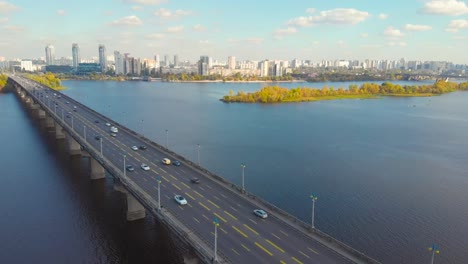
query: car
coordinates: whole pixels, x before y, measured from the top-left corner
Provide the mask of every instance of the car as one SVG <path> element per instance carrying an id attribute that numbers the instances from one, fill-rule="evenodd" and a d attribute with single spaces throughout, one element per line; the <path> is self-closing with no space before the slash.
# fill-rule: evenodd
<path id="1" fill-rule="evenodd" d="M 61 98 L 61 95 L 58 95 L 58 98 Z"/>
<path id="2" fill-rule="evenodd" d="M 74 112 L 77 112 L 77 109 L 73 109 Z"/>
<path id="3" fill-rule="evenodd" d="M 101 122 L 98 120 L 93 121 L 96 123 L 97 123 Z"/>
<path id="4" fill-rule="evenodd" d="M 138 147 L 140 148 L 138 149 L 145 150 L 148 148 L 146 146 L 142 145 Z"/>
<path id="5" fill-rule="evenodd" d="M 101 140 L 101 136 L 97 135 L 94 137 L 96 140 Z"/>
<path id="6" fill-rule="evenodd" d="M 138 147 L 136 146 L 132 146 L 131 148 L 132 150 L 137 151 L 138 149 Z"/>
<path id="7" fill-rule="evenodd" d="M 198 178 L 193 178 L 190 180 L 192 183 L 199 184 L 200 183 L 200 179 Z"/>
<path id="8" fill-rule="evenodd" d="M 254 211 L 253 209 L 253 213 L 257 216 L 264 219 L 268 217 L 268 214 L 263 210 L 259 209 L 255 209 Z"/>
<path id="9" fill-rule="evenodd" d="M 175 166 L 180 166 L 181 165 L 180 161 L 176 160 L 175 160 L 171 163 Z"/>
<path id="10" fill-rule="evenodd" d="M 104 124 L 107 126 L 111 126 L 111 124 L 107 122 L 107 123 Z"/>
<path id="11" fill-rule="evenodd" d="M 66 117 L 68 118 L 72 117 L 71 116 L 67 114 Z"/>
<path id="12" fill-rule="evenodd" d="M 187 201 L 183 196 L 179 195 L 175 195 L 174 198 L 176 202 L 180 205 L 186 205 L 187 203 Z"/>
<path id="13" fill-rule="evenodd" d="M 73 106 L 74 109 L 77 109 L 77 106 Z"/>
<path id="14" fill-rule="evenodd" d="M 66 101 L 66 104 L 69 104 L 69 101 Z"/>
<path id="15" fill-rule="evenodd" d="M 135 170 L 133 166 L 131 165 L 127 165 L 126 168 L 126 170 L 131 172 Z"/>
<path id="16" fill-rule="evenodd" d="M 110 136 L 115 137 L 116 137 L 117 134 L 113 133 L 110 133 Z"/>
<path id="17" fill-rule="evenodd" d="M 118 132 L 118 128 L 113 126 L 110 128 L 110 130 L 111 132 L 116 133 Z"/>
<path id="18" fill-rule="evenodd" d="M 150 170 L 150 168 L 147 164 L 143 163 L 142 165 L 141 163 L 141 168 L 146 171 Z"/>
<path id="19" fill-rule="evenodd" d="M 162 159 L 162 163 L 166 165 L 170 165 L 171 164 L 171 160 L 167 158 L 163 158 L 165 159 Z"/>

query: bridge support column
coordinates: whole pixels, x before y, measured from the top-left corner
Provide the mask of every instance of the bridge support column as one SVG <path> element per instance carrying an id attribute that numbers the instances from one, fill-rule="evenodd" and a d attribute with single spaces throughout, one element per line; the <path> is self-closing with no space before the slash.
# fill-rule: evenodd
<path id="1" fill-rule="evenodd" d="M 126 214 L 127 221 L 132 221 L 141 219 L 145 218 L 146 214 L 146 210 L 145 209 L 134 196 L 130 193 L 120 184 L 114 184 L 114 189 L 121 192 L 125 194 L 127 199 L 127 216 Z"/>
<path id="2" fill-rule="evenodd" d="M 68 151 L 70 155 L 80 155 L 81 153 L 81 147 L 79 143 L 73 138 L 68 134 L 66 134 L 66 136 L 68 144 Z"/>
<path id="3" fill-rule="evenodd" d="M 46 118 L 46 114 L 44 110 L 40 108 L 38 110 L 38 115 L 39 119 L 44 119 Z"/>
<path id="4" fill-rule="evenodd" d="M 61 139 L 65 138 L 65 135 L 62 127 L 57 123 L 55 123 L 55 135 L 56 139 Z"/>
<path id="5" fill-rule="evenodd" d="M 184 264 L 198 264 L 199 262 L 199 258 L 195 256 L 190 256 L 184 255 L 183 258 Z"/>
<path id="6" fill-rule="evenodd" d="M 46 121 L 45 123 L 47 128 L 52 128 L 54 127 L 54 123 L 55 123 L 53 119 L 51 118 L 53 117 L 47 116 L 46 117 Z"/>
<path id="7" fill-rule="evenodd" d="M 91 180 L 95 180 L 105 178 L 105 170 L 99 162 L 94 159 L 95 158 L 90 157 L 90 165 L 91 169 L 90 176 Z"/>

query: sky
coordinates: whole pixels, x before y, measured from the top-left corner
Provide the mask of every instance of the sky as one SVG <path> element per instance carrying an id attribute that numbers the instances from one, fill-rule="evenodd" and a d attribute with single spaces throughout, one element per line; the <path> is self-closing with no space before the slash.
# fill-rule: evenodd
<path id="1" fill-rule="evenodd" d="M 98 57 L 98 44 L 105 44 L 109 56 L 115 50 L 143 58 L 153 58 L 155 54 L 172 56 L 177 54 L 180 60 L 196 61 L 200 55 L 208 55 L 219 61 L 226 61 L 228 56 L 235 56 L 237 60 L 290 60 L 294 59 L 318 61 L 342 59 L 348 60 L 381 59 L 432 60 L 468 64 L 468 2 L 461 0 L 394 0 L 390 1 L 376 0 L 293 0 L 287 1 L 257 0 L 54 0 L 0 0 L 0 57 L 30 59 L 45 56 L 44 46 L 51 43 L 55 48 L 56 57 L 70 57 L 72 43 L 79 43 L 82 58 Z"/>

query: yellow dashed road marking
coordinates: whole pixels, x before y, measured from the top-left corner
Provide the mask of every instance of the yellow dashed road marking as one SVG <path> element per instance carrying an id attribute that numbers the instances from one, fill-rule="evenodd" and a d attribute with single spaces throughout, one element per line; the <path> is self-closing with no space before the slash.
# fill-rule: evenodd
<path id="1" fill-rule="evenodd" d="M 191 189 L 191 187 L 186 184 L 182 182 L 180 183 L 186 187 L 186 188 Z"/>
<path id="2" fill-rule="evenodd" d="M 271 256 L 273 256 L 273 254 L 261 245 L 259 243 L 255 242 L 255 246 L 256 245 L 264 251 Z"/>
<path id="3" fill-rule="evenodd" d="M 247 238 L 249 237 L 243 232 L 234 226 L 231 227 L 238 232 L 243 236 Z"/>
<path id="4" fill-rule="evenodd" d="M 303 264 L 303 262 L 302 262 L 296 258 L 294 257 L 292 257 L 293 260 L 300 264 Z"/>
<path id="5" fill-rule="evenodd" d="M 198 202 L 199 204 L 207 210 L 209 211 L 212 210 L 200 202 Z"/>
<path id="6" fill-rule="evenodd" d="M 211 201 L 212 200 L 207 199 L 207 201 L 217 208 L 220 208 L 218 205 Z"/>
<path id="7" fill-rule="evenodd" d="M 220 214 L 215 213 L 213 214 L 216 216 L 224 222 L 226 223 L 228 221 L 219 215 Z"/>
<path id="8" fill-rule="evenodd" d="M 173 183 L 172 184 L 173 186 L 179 190 L 180 190 L 182 189 Z"/>
<path id="9" fill-rule="evenodd" d="M 238 219 L 228 212 L 226 211 L 223 212 L 225 213 L 229 216 L 235 220 L 239 220 Z"/>
<path id="10" fill-rule="evenodd" d="M 194 190 L 195 193 L 201 197 L 205 197 L 203 195 Z"/>
<path id="11" fill-rule="evenodd" d="M 244 226 L 245 227 L 255 234 L 258 235 L 259 235 L 258 232 L 257 232 L 246 224 L 243 224 Z"/>
<path id="12" fill-rule="evenodd" d="M 186 195 L 192 199 L 193 200 L 197 200 L 195 198 L 186 192 L 185 191 L 185 195 Z"/>
<path id="13" fill-rule="evenodd" d="M 283 253 L 285 253 L 285 251 L 277 245 L 271 241 L 267 239 L 266 238 L 266 242 L 267 242 L 274 247 Z"/>
<path id="14" fill-rule="evenodd" d="M 280 262 L 281 264 L 285 264 L 287 263 L 282 260 L 280 260 Z"/>

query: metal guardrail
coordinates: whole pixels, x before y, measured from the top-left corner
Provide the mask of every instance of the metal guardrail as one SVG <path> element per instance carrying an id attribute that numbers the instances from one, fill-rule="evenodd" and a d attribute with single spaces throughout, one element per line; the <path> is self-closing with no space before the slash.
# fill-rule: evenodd
<path id="1" fill-rule="evenodd" d="M 339 253 L 339 250 L 346 252 L 358 259 L 362 263 L 377 264 L 381 263 L 376 260 L 355 249 L 348 245 L 317 229 L 311 229 L 310 225 L 280 208 L 249 192 L 242 191 L 242 188 L 213 173 L 180 155 L 152 141 L 123 125 L 107 117 L 80 103 L 75 101 L 78 104 L 104 119 L 108 120 L 119 126 L 120 130 L 124 130 L 138 137 L 149 145 L 159 149 L 161 152 L 165 152 L 171 157 L 179 160 L 191 166 L 197 171 L 202 173 L 210 178 L 221 186 L 242 198 L 247 200 L 252 203 L 259 204 L 270 211 L 279 214 L 277 218 L 285 224 L 291 227 L 305 235 L 310 237 L 320 242 L 334 251 Z M 143 200 L 143 203 L 154 212 L 156 207 Z M 147 194 L 134 184 L 131 186 L 144 194 Z M 134 193 L 127 187 L 128 190 L 138 198 L 142 199 L 140 194 Z M 183 236 L 184 238 L 188 237 L 188 233 L 186 231 Z M 109 172 L 111 172 L 106 165 L 101 163 Z M 117 169 L 115 173 L 124 175 Z M 174 223 L 174 220 L 166 223 Z M 154 205 L 158 203 L 153 200 Z M 152 197 L 147 201 L 151 201 Z"/>

